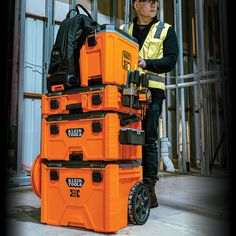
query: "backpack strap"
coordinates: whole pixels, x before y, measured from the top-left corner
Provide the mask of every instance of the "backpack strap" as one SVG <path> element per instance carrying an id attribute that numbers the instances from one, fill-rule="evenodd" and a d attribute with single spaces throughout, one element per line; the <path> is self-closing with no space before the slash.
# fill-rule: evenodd
<path id="1" fill-rule="evenodd" d="M 92 16 L 91 15 L 87 10 L 85 7 L 80 4 L 76 4 L 76 8 L 77 14 L 80 14 L 79 9 L 79 7 L 83 9 L 83 10 L 87 15 L 87 16 L 93 20 Z"/>
<path id="2" fill-rule="evenodd" d="M 71 13 L 72 11 L 76 11 L 77 15 L 78 13 L 79 12 L 75 9 L 70 9 L 66 16 L 66 18 L 70 18 L 71 17 Z"/>

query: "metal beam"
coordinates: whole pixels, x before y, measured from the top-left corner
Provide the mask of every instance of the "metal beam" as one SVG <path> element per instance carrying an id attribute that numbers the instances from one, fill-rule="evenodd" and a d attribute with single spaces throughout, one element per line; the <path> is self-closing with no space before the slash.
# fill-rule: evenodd
<path id="1" fill-rule="evenodd" d="M 116 26 L 117 26 L 117 11 L 118 7 L 117 0 L 113 0 L 112 3 L 112 10 L 111 8 L 112 12 L 111 23 Z"/>
<path id="2" fill-rule="evenodd" d="M 221 42 L 221 65 L 224 71 L 225 70 L 229 70 L 230 65 L 229 64 L 229 56 L 228 33 L 229 27 L 228 29 L 227 14 L 227 9 L 226 7 L 227 1 L 220 0 L 219 9 L 220 28 Z M 231 125 L 230 114 L 229 114 L 231 110 L 231 102 L 232 104 L 230 90 L 231 84 L 229 83 L 224 83 L 222 87 L 223 99 L 224 108 L 223 111 L 223 124 L 225 132 L 225 142 L 226 160 L 227 170 L 230 171 L 230 140 L 230 136 L 233 134 L 230 134 L 230 129 L 229 125 Z"/>
<path id="3" fill-rule="evenodd" d="M 54 18 L 54 1 L 47 1 L 45 2 L 46 6 L 46 12 L 45 10 L 46 18 L 46 22 L 44 25 L 44 39 L 43 44 L 44 42 L 43 53 L 43 66 L 44 64 L 43 73 L 43 84 L 42 82 L 43 90 L 42 88 L 43 93 L 47 93 L 46 77 L 50 62 L 51 52 L 53 46 L 54 38 L 54 29 L 55 25 Z"/>
<path id="4" fill-rule="evenodd" d="M 92 3 L 92 16 L 95 21 L 98 21 L 98 0 L 93 0 Z"/>
<path id="5" fill-rule="evenodd" d="M 163 0 L 159 0 L 159 17 L 160 21 L 163 21 L 164 23 L 164 5 Z"/>
<path id="6" fill-rule="evenodd" d="M 124 31 L 128 33 L 128 26 L 129 22 L 130 18 L 129 20 L 130 12 L 130 0 L 126 0 L 125 3 L 125 26 Z"/>
<path id="7" fill-rule="evenodd" d="M 180 152 L 179 135 L 179 95 L 178 82 L 178 78 L 175 79 L 175 84 L 176 88 L 175 90 L 176 94 L 175 98 L 176 96 L 176 146 L 178 158 L 178 168 L 180 172 L 181 170 L 181 159 Z M 174 15 L 175 31 L 177 32 L 178 19 L 177 18 L 177 0 L 173 0 L 174 2 Z M 178 64 L 176 64 L 175 70 L 177 77 L 179 74 L 179 69 Z"/>
<path id="8" fill-rule="evenodd" d="M 203 10 L 203 0 L 197 0 L 199 1 L 195 1 L 195 7 L 196 29 L 196 33 L 197 55 L 197 70 L 198 76 L 195 77 L 197 83 L 195 89 L 196 89 L 195 94 L 196 92 L 196 104 L 197 108 L 199 111 L 199 116 L 196 121 L 197 122 L 195 129 L 199 129 L 200 131 L 200 137 L 196 137 L 196 138 L 200 138 L 200 147 L 198 143 L 198 146 L 199 152 L 201 156 L 201 173 L 205 175 L 210 173 L 209 172 L 209 168 L 207 166 L 208 161 L 207 158 L 208 158 L 205 151 L 205 145 L 206 145 L 204 141 L 205 140 L 204 135 L 204 119 L 202 95 L 203 91 L 201 90 L 200 83 L 201 73 L 204 73 L 206 68 L 205 65 L 205 48 L 204 39 Z"/>
<path id="9" fill-rule="evenodd" d="M 180 83 L 178 84 L 178 88 L 182 88 L 194 86 L 199 84 L 198 83 L 202 84 L 215 83 L 220 82 L 224 82 L 224 80 L 217 78 L 215 79 L 210 79 L 200 80 L 199 82 L 197 81 L 188 82 Z M 172 84 L 174 85 L 166 85 L 166 89 L 170 90 L 171 89 L 176 89 L 176 85 Z"/>
<path id="10" fill-rule="evenodd" d="M 22 152 L 23 142 L 22 144 L 23 136 L 22 138 L 23 130 L 23 125 L 24 115 L 23 111 L 24 105 L 24 96 L 23 98 L 24 92 L 24 68 L 25 48 L 25 19 L 26 5 L 26 1 L 21 1 L 20 4 L 20 34 L 19 36 L 20 40 L 20 44 L 19 65 L 19 75 L 18 102 L 18 127 L 17 148 L 17 176 L 20 176 L 22 173 L 22 167 L 21 169 L 22 161 Z"/>
<path id="11" fill-rule="evenodd" d="M 181 116 L 182 136 L 182 148 L 181 165 L 182 163 L 180 170 L 182 173 L 186 173 L 187 169 L 186 170 L 187 154 L 187 142 L 186 133 L 185 114 L 185 92 L 184 88 L 181 88 Z M 183 51 L 183 45 L 182 26 L 182 0 L 177 0 L 177 33 L 179 41 L 179 70 L 180 76 L 183 76 L 184 74 L 184 70 Z"/>
<path id="12" fill-rule="evenodd" d="M 70 6 L 70 9 L 74 9 L 76 5 L 76 0 L 70 0 L 70 4 L 69 2 Z"/>

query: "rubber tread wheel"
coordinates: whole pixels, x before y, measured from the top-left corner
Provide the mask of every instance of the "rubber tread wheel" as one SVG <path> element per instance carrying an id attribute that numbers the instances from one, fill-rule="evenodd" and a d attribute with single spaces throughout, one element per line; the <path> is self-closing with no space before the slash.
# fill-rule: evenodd
<path id="1" fill-rule="evenodd" d="M 35 194 L 40 198 L 41 198 L 41 155 L 39 154 L 35 159 L 32 165 L 31 169 L 30 180 L 32 188 Z"/>
<path id="2" fill-rule="evenodd" d="M 132 188 L 129 195 L 128 202 L 128 216 L 129 222 L 130 222 L 136 225 L 144 225 L 147 220 L 149 216 L 150 212 L 150 197 L 148 188 L 142 181 L 137 183 L 136 183 Z"/>

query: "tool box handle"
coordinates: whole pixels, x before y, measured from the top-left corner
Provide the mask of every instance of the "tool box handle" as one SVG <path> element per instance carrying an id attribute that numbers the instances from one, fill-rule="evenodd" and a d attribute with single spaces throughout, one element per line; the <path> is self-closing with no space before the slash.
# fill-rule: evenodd
<path id="1" fill-rule="evenodd" d="M 82 103 L 73 103 L 75 104 L 70 104 L 66 105 L 66 109 L 70 111 L 75 110 L 79 111 L 79 113 L 82 113 L 83 112 L 82 107 Z"/>

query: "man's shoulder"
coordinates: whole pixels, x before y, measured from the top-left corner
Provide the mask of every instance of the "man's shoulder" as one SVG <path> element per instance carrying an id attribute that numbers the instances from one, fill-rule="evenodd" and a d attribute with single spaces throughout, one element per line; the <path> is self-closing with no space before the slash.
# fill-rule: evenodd
<path id="1" fill-rule="evenodd" d="M 172 25 L 166 22 L 159 20 L 161 21 L 159 21 L 155 24 L 160 25 L 165 28 L 169 28 L 173 26 Z"/>
<path id="2" fill-rule="evenodd" d="M 164 22 L 165 26 L 172 27 L 172 25 L 166 22 Z"/>
<path id="3" fill-rule="evenodd" d="M 160 21 L 160 23 L 162 23 L 163 28 L 166 29 L 167 32 L 170 33 L 168 32 L 172 33 L 170 32 L 175 32 L 174 27 L 170 24 L 166 22 Z"/>
<path id="4" fill-rule="evenodd" d="M 151 25 L 155 27 L 156 25 L 156 27 L 164 29 L 165 28 L 166 29 L 168 29 L 173 26 L 171 25 L 170 24 L 165 22 L 161 20 L 159 20 L 155 22 Z"/>

